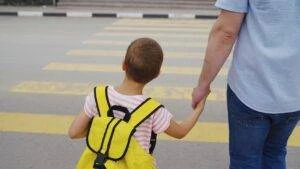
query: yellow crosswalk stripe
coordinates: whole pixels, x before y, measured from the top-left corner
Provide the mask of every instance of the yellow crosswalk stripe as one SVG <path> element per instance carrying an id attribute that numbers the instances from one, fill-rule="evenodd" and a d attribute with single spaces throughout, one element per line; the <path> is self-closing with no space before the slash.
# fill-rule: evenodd
<path id="1" fill-rule="evenodd" d="M 130 32 L 114 31 L 112 32 L 106 31 L 102 32 L 100 32 L 95 34 L 96 36 L 103 37 L 125 37 L 136 38 L 134 39 L 141 37 L 159 38 L 184 38 L 186 41 L 187 39 L 185 38 L 194 39 L 208 39 L 208 34 L 198 34 L 174 33 L 150 33 Z"/>
<path id="2" fill-rule="evenodd" d="M 163 41 L 158 41 L 159 44 L 162 45 L 163 49 L 165 47 L 179 47 L 192 48 L 190 47 L 199 48 L 205 48 L 207 45 L 207 43 L 193 42 L 187 42 L 181 43 L 183 42 Z M 124 41 L 120 40 L 87 40 L 82 42 L 84 43 L 82 44 L 89 45 L 102 45 L 119 46 L 123 46 L 127 47 L 133 41 L 131 40 L 126 40 L 128 41 L 122 40 Z"/>
<path id="3" fill-rule="evenodd" d="M 66 52 L 66 55 L 73 56 L 118 56 L 125 57 L 126 51 L 114 50 L 100 50 L 82 49 L 76 49 Z M 177 52 L 165 51 L 164 53 L 164 57 L 171 58 L 180 58 L 184 59 L 191 58 L 200 58 L 200 59 L 204 57 L 204 53 L 200 52 Z"/>
<path id="4" fill-rule="evenodd" d="M 53 62 L 48 64 L 42 69 L 45 70 L 50 70 L 71 71 L 76 71 L 97 72 L 110 72 L 119 73 L 124 71 L 121 69 L 121 65 L 107 64 L 103 64 L 83 63 L 67 63 L 57 62 Z M 200 71 L 200 66 L 198 67 L 183 67 L 167 66 L 163 66 L 161 70 L 162 73 L 165 74 L 186 75 L 199 75 Z M 227 76 L 228 71 L 227 68 L 223 68 L 219 73 L 219 76 Z"/>
<path id="5" fill-rule="evenodd" d="M 191 28 L 176 28 L 170 27 L 172 28 L 158 27 L 136 27 L 125 26 L 121 27 L 108 27 L 104 28 L 104 30 L 115 31 L 141 31 L 158 32 L 174 32 L 185 33 L 189 33 L 208 34 L 210 30 L 211 29 L 207 29 Z"/>
<path id="6" fill-rule="evenodd" d="M 126 53 L 126 51 L 124 50 L 68 50 L 70 51 L 66 52 L 66 55 L 73 56 L 97 56 L 114 57 L 125 57 Z"/>
<path id="7" fill-rule="evenodd" d="M 41 114 L 36 114 L 16 112 L 0 112 L 0 132 L 20 132 L 25 133 L 48 134 L 67 135 L 68 129 L 74 117 L 70 115 L 63 115 Z M 228 143 L 228 127 L 226 123 L 220 123 L 198 122 L 192 130 L 182 141 L 200 142 L 215 143 Z M 300 126 L 297 126 L 294 131 L 290 137 L 288 144 L 290 146 L 296 147 L 300 147 Z M 164 134 L 159 135 L 159 140 L 176 140 L 169 137 Z"/>
<path id="8" fill-rule="evenodd" d="M 72 95 L 86 95 L 92 92 L 93 87 L 97 85 L 92 83 L 74 83 L 56 82 L 34 81 L 25 81 L 16 85 L 11 88 L 11 92 L 26 93 L 49 94 Z M 152 87 L 146 87 L 144 91 L 146 95 L 154 98 L 161 99 L 167 99 L 190 100 L 191 98 L 192 88 L 188 87 L 183 87 L 161 86 L 154 86 Z M 225 95 L 225 89 L 214 89 L 211 93 L 208 98 L 209 101 L 225 101 L 226 96 Z"/>
<path id="9" fill-rule="evenodd" d="M 11 92 L 28 93 L 50 94 L 70 95 L 86 95 L 92 92 L 93 87 L 97 85 L 90 83 L 69 83 L 61 82 L 31 81 L 25 81 L 16 85 L 11 88 Z"/>
<path id="10" fill-rule="evenodd" d="M 56 134 L 67 134 L 68 127 L 69 127 L 74 117 L 75 116 L 59 115 L 54 115 L 46 114 L 48 115 L 36 114 L 21 113 L 11 112 L 0 112 L 0 131 L 3 132 L 18 132 L 35 133 Z"/>

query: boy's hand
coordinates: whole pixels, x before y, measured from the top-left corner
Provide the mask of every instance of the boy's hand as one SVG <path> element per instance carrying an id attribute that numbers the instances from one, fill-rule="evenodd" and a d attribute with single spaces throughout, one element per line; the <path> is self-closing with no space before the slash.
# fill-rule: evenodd
<path id="1" fill-rule="evenodd" d="M 210 88 L 211 87 L 207 86 L 200 85 L 198 86 L 193 89 L 192 98 L 192 108 L 195 109 L 197 104 L 203 100 L 205 97 L 206 99 L 207 94 L 208 96 L 210 92 Z"/>
<path id="2" fill-rule="evenodd" d="M 208 94 L 204 96 L 204 97 L 196 106 L 194 110 L 196 112 L 202 112 L 204 108 L 206 100 L 210 92 Z"/>

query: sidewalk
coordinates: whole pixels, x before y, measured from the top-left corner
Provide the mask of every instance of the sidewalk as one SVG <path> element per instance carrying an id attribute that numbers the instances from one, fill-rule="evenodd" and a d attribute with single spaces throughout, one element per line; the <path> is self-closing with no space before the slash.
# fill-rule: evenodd
<path id="1" fill-rule="evenodd" d="M 213 19 L 217 18 L 219 11 L 217 10 L 198 10 L 176 9 L 168 9 L 146 8 L 120 8 L 116 7 L 114 8 L 96 7 L 62 6 L 39 6 L 35 7 L 31 6 L 32 7 L 24 6 L 0 6 L 0 16 L 45 16 L 68 17 L 104 17 L 127 18 L 167 18 L 197 19 Z"/>

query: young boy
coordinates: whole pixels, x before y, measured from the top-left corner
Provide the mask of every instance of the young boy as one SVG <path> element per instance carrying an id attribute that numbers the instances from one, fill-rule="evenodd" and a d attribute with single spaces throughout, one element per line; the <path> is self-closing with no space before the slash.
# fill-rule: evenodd
<path id="1" fill-rule="evenodd" d="M 163 52 L 159 44 L 154 40 L 147 38 L 141 38 L 132 42 L 128 48 L 125 58 L 122 65 L 122 68 L 125 72 L 125 76 L 123 82 L 118 86 L 108 86 L 107 91 L 107 98 L 109 101 L 110 105 L 116 105 L 126 107 L 130 113 L 131 112 L 149 97 L 143 95 L 143 90 L 146 84 L 157 77 L 159 75 L 163 59 Z M 196 123 L 203 109 L 205 100 L 200 102 L 191 114 L 183 122 L 179 123 L 174 120 L 172 115 L 166 108 L 162 107 L 158 108 L 153 114 L 139 125 L 136 129 L 133 136 L 146 152 L 152 153 L 151 146 L 151 137 L 153 133 L 158 134 L 163 132 L 172 137 L 180 139 L 187 135 L 187 134 Z M 73 139 L 86 137 L 91 119 L 98 114 L 97 103 L 97 98 L 96 100 L 93 92 L 86 97 L 86 100 L 84 106 L 84 112 L 78 115 L 73 122 L 69 130 L 69 137 Z M 123 118 L 123 114 L 117 111 L 112 114 L 117 118 Z"/>

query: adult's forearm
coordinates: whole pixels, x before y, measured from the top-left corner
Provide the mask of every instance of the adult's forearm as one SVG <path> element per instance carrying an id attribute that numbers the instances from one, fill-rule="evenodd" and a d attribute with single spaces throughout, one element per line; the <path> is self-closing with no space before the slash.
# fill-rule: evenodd
<path id="1" fill-rule="evenodd" d="M 208 86 L 211 84 L 211 83 L 215 78 L 225 62 L 228 57 L 229 56 L 234 44 L 236 37 L 237 36 L 235 32 L 232 32 L 225 29 L 221 26 L 219 26 L 217 22 L 212 29 L 208 41 L 208 45 L 206 51 L 205 57 L 201 74 L 199 80 L 199 85 Z"/>
<path id="2" fill-rule="evenodd" d="M 231 51 L 237 36 L 240 30 L 241 25 L 244 19 L 245 15 L 244 13 L 240 13 L 223 10 L 221 10 L 220 14 L 211 31 L 208 41 L 208 45 L 206 51 L 205 58 L 203 64 L 202 71 L 199 78 L 198 85 L 193 89 L 192 98 L 192 107 L 194 108 L 198 102 L 202 100 L 205 95 L 210 91 L 210 84 L 215 78 L 230 54 Z"/>

